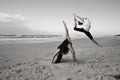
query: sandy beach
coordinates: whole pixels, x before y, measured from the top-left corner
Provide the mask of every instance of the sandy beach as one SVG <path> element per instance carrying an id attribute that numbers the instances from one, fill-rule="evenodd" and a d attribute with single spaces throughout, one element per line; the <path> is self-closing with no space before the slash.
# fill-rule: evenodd
<path id="1" fill-rule="evenodd" d="M 72 58 L 71 53 L 67 54 L 68 55 L 63 56 L 64 61 L 58 64 L 52 64 L 51 61 L 52 58 L 54 53 L 55 52 L 57 47 L 61 42 L 61 41 L 50 42 L 44 43 L 25 43 L 21 44 L 17 43 L 13 44 L 5 44 L 1 43 L 0 46 L 0 80 L 120 80 L 119 78 L 120 72 L 120 37 L 117 37 L 114 36 L 110 37 L 102 37 L 94 38 L 104 47 L 102 48 L 101 48 L 92 43 L 88 38 L 76 39 L 71 42 L 73 42 L 73 46 L 75 50 L 77 59 L 79 64 L 78 65 L 74 65 L 73 63 L 73 59 Z"/>

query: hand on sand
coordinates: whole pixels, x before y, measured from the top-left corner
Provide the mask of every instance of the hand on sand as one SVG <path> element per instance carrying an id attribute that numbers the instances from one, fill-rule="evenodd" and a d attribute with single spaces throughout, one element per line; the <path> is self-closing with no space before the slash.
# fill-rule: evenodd
<path id="1" fill-rule="evenodd" d="M 53 63 L 54 63 L 54 58 L 50 61 Z"/>
<path id="2" fill-rule="evenodd" d="M 53 59 L 51 62 L 54 63 Z"/>

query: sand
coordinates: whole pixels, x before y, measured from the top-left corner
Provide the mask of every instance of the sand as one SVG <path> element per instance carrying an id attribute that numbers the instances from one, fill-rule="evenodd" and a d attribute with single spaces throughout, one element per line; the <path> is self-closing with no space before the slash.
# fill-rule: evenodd
<path id="1" fill-rule="evenodd" d="M 21 44 L 17 43 L 13 44 L 0 44 L 0 80 L 120 80 L 119 78 L 120 76 L 120 37 L 116 37 L 112 36 L 114 37 L 104 37 L 94 38 L 104 47 L 102 48 L 101 48 L 92 43 L 89 39 L 85 38 L 81 39 L 77 39 L 73 40 L 73 46 L 75 50 L 79 65 L 74 65 L 73 62 L 73 60 L 70 53 L 67 55 L 63 56 L 64 61 L 58 64 L 52 64 L 51 61 L 52 58 L 54 53 L 55 52 L 57 47 L 61 42 L 61 41 L 52 42 L 44 43 L 25 43 Z"/>

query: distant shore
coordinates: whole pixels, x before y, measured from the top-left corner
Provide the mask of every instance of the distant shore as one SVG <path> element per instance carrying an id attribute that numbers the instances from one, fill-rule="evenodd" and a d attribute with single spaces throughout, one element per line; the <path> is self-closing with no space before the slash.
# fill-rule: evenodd
<path id="1" fill-rule="evenodd" d="M 65 39 L 65 36 L 63 35 L 0 35 L 0 43 L 3 44 L 14 44 L 19 43 L 17 44 L 22 43 L 44 43 L 48 42 L 61 41 Z M 84 35 L 70 35 L 70 36 L 72 40 L 77 39 L 88 38 Z M 96 37 L 103 37 L 105 36 L 96 35 L 98 36 L 93 36 Z"/>
<path id="2" fill-rule="evenodd" d="M 0 38 L 48 38 L 61 36 L 63 35 L 0 35 Z"/>

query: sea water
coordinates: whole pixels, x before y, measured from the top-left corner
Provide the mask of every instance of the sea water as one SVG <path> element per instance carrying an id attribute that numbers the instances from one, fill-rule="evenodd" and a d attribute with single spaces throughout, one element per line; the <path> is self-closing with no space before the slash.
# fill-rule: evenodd
<path id="1" fill-rule="evenodd" d="M 24 38 L 26 37 L 22 38 L 24 37 L 17 38 L 19 37 L 11 37 L 13 38 L 9 37 L 0 37 L 0 45 L 5 44 L 16 44 L 29 43 L 44 43 L 58 41 L 62 41 L 66 38 L 65 37 L 64 35 L 43 35 L 37 38 L 33 37 L 35 38 L 31 37 Z M 70 35 L 70 36 L 72 40 L 76 39 L 87 38 L 86 36 L 80 35 Z"/>

